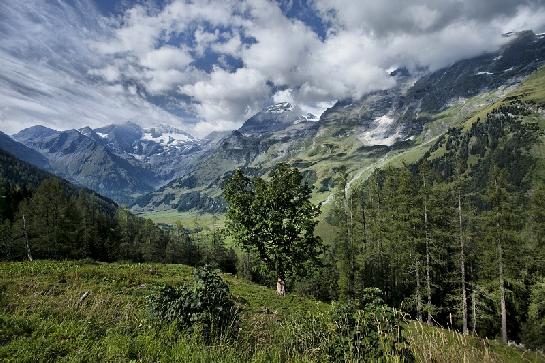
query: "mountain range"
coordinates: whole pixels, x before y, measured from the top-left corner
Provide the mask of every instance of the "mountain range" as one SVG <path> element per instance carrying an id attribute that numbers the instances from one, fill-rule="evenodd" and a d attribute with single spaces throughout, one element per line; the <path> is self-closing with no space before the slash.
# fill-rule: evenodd
<path id="1" fill-rule="evenodd" d="M 115 124 L 95 129 L 87 127 L 76 130 L 57 131 L 43 126 L 34 126 L 11 136 L 0 133 L 0 148 L 23 160 L 131 207 L 136 213 L 163 210 L 218 212 L 224 209 L 220 186 L 235 168 L 245 168 L 248 173 L 262 176 L 277 162 L 286 161 L 300 168 L 308 182 L 314 186 L 316 200 L 327 202 L 334 182 L 333 173 L 340 167 L 347 168 L 354 183 L 372 173 L 372 169 L 392 163 L 409 162 L 421 156 L 450 128 L 459 126 L 464 120 L 514 91 L 545 62 L 545 36 L 527 32 L 505 34 L 506 43 L 500 50 L 456 62 L 448 67 L 432 72 L 413 74 L 403 66 L 389 73 L 397 85 L 393 88 L 371 92 L 358 99 L 341 99 L 319 117 L 302 111 L 298 106 L 285 102 L 268 106 L 244 122 L 238 130 L 211 134 L 200 140 L 179 129 L 163 125 L 152 128 L 143 128 L 135 123 Z"/>

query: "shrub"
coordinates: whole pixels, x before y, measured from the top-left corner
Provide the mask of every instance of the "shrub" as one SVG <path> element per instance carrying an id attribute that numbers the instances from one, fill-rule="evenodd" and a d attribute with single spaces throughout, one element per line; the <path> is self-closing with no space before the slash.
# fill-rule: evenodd
<path id="1" fill-rule="evenodd" d="M 208 266 L 194 269 L 194 284 L 187 284 L 176 287 L 166 286 L 159 290 L 157 294 L 149 297 L 152 314 L 162 321 L 175 324 L 181 330 L 191 330 L 199 333 L 208 344 L 217 338 L 226 338 L 234 336 L 238 329 L 239 314 L 234 302 L 231 297 L 228 286 L 215 271 Z"/>
<path id="2" fill-rule="evenodd" d="M 380 297 L 381 292 L 377 289 L 365 289 L 360 300 L 343 303 L 333 303 L 326 313 L 308 314 L 285 323 L 286 341 L 296 341 L 295 354 L 319 355 L 321 361 L 325 355 L 331 361 L 414 361 L 413 356 L 403 335 L 403 331 L 405 324 L 405 318 L 398 310 L 388 307 Z"/>
<path id="3" fill-rule="evenodd" d="M 374 288 L 363 289 L 361 300 L 338 304 L 334 304 L 331 314 L 335 329 L 333 343 L 330 348 L 330 355 L 334 360 L 353 359 L 377 360 L 383 358 L 400 358 L 406 361 L 412 360 L 411 354 L 402 332 L 405 319 L 401 312 L 386 305 L 381 297 L 381 290 Z"/>

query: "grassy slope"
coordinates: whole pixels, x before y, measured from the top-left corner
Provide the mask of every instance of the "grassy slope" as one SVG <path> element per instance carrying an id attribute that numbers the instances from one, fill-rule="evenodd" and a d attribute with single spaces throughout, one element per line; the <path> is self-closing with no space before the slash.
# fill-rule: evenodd
<path id="1" fill-rule="evenodd" d="M 137 214 L 142 217 L 151 219 L 153 222 L 173 225 L 180 222 L 184 227 L 192 229 L 194 228 L 201 227 L 206 229 L 206 227 L 215 225 L 217 227 L 223 226 L 225 216 L 223 214 L 201 213 L 195 211 L 183 212 L 179 212 L 175 210 L 168 210 L 164 211 L 160 211 L 141 213 Z"/>
<path id="2" fill-rule="evenodd" d="M 328 305 L 292 293 L 284 298 L 277 297 L 272 290 L 249 283 L 232 276 L 224 276 L 243 311 L 242 329 L 244 340 L 233 344 L 223 343 L 207 347 L 190 337 L 167 326 L 157 326 L 150 320 L 146 305 L 146 296 L 163 284 L 175 284 L 191 279 L 191 268 L 180 265 L 135 264 L 90 264 L 75 262 L 58 262 L 39 261 L 32 263 L 0 263 L 0 361 L 34 362 L 39 361 L 141 361 L 145 362 L 168 361 L 192 361 L 196 362 L 215 361 L 235 362 L 249 360 L 266 362 L 273 361 L 310 361 L 314 352 L 309 351 L 288 359 L 277 346 L 284 345 L 282 324 L 290 315 L 310 311 L 324 311 Z M 446 330 L 409 323 L 408 337 L 417 360 L 438 362 L 461 361 L 465 357 L 466 361 L 511 362 L 545 362 L 545 356 L 523 351 L 513 347 L 505 347 L 496 342 L 461 336 Z M 80 299 L 86 291 L 90 293 L 84 300 Z"/>

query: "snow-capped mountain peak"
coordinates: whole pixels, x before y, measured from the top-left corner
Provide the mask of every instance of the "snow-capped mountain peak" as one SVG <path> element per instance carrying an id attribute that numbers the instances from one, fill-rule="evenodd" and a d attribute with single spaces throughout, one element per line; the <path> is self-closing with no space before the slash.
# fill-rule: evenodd
<path id="1" fill-rule="evenodd" d="M 144 141 L 152 141 L 159 144 L 163 146 L 180 146 L 184 145 L 188 143 L 194 143 L 198 141 L 198 140 L 188 133 L 174 127 L 167 125 L 158 125 L 160 126 L 144 129 L 142 139 Z"/>
<path id="2" fill-rule="evenodd" d="M 293 111 L 294 108 L 293 105 L 288 102 L 281 102 L 272 105 L 268 107 L 264 110 L 264 112 L 273 113 L 282 113 L 288 111 Z"/>

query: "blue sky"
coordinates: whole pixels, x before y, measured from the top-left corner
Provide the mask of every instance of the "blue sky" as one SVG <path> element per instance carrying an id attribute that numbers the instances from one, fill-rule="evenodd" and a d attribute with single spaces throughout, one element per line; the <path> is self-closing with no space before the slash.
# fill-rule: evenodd
<path id="1" fill-rule="evenodd" d="M 527 29 L 542 33 L 545 23 L 545 0 L 384 0 L 222 0 L 98 1 L 84 0 L 5 0 L 0 3 L 0 130 L 10 133 L 37 124 L 63 129 L 119 123 L 131 120 L 147 127 L 163 123 L 180 127 L 200 137 L 212 131 L 235 129 L 261 108 L 274 102 L 287 101 L 298 104 L 303 110 L 318 114 L 339 99 L 357 98 L 370 91 L 391 87 L 394 83 L 387 71 L 393 67 L 438 69 L 460 59 L 498 48 L 504 40 L 502 33 Z"/>

